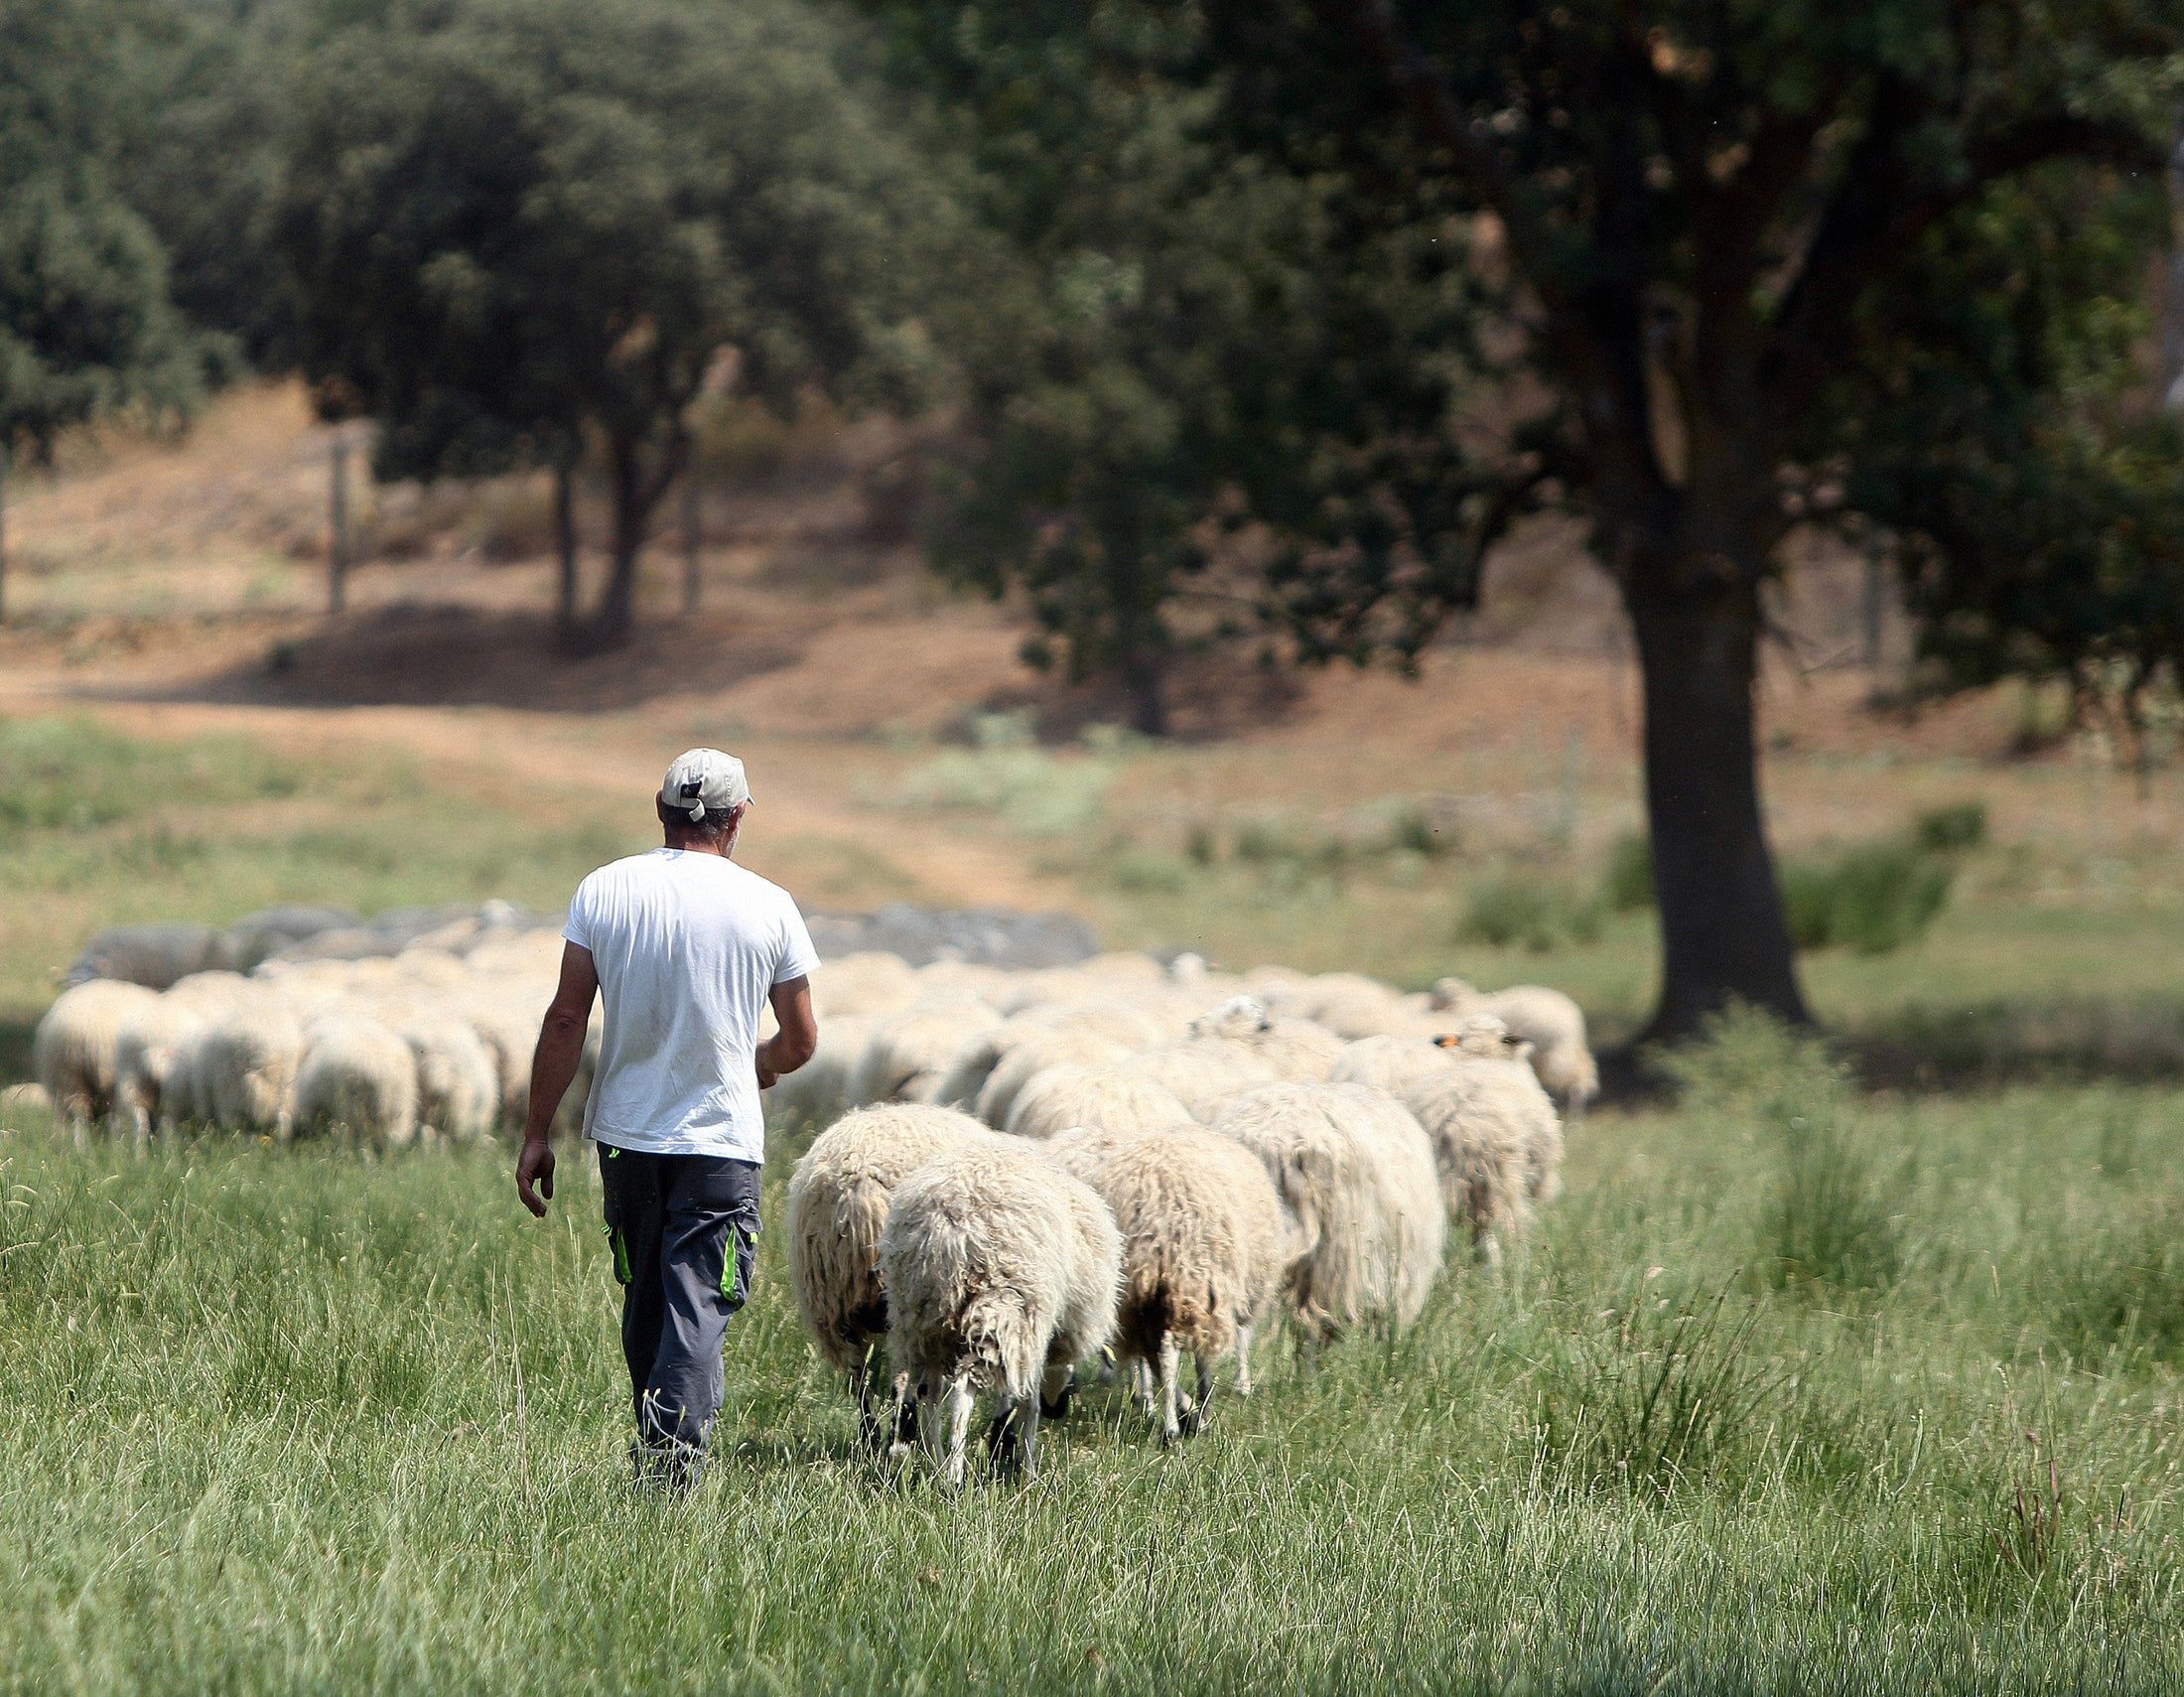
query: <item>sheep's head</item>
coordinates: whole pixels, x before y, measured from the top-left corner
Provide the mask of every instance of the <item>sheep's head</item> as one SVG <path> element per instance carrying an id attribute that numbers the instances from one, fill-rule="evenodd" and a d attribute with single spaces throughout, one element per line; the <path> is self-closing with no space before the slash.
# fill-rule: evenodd
<path id="1" fill-rule="evenodd" d="M 1429 993 L 1430 1005 L 1436 1011 L 1459 1011 L 1479 999 L 1480 994 L 1473 985 L 1459 977 L 1445 976 L 1435 982 Z"/>
<path id="2" fill-rule="evenodd" d="M 1237 996 L 1223 1002 L 1191 1022 L 1187 1034 L 1194 1039 L 1246 1040 L 1271 1030 L 1272 1020 L 1264 1005 L 1252 996 Z"/>
<path id="3" fill-rule="evenodd" d="M 1185 951 L 1174 958 L 1167 967 L 1167 975 L 1171 982 L 1182 985 L 1190 985 L 1202 982 L 1210 972 L 1210 965 L 1204 956 L 1195 952 Z"/>
<path id="4" fill-rule="evenodd" d="M 1496 1015 L 1474 1014 L 1462 1019 L 1453 1032 L 1434 1038 L 1435 1047 L 1468 1057 L 1482 1059 L 1516 1059 L 1519 1051 L 1529 1054 L 1530 1046 L 1511 1036 L 1503 1022 Z"/>

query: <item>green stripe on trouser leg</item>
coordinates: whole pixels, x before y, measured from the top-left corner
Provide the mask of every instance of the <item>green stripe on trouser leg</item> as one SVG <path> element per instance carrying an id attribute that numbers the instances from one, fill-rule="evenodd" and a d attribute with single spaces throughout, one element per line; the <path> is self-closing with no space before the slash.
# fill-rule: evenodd
<path id="1" fill-rule="evenodd" d="M 724 1255 L 720 1288 L 730 1312 L 740 1311 L 748 1302 L 752 1286 L 754 1273 L 755 1235 L 752 1229 L 740 1222 L 731 1222 L 729 1253 Z"/>
<path id="2" fill-rule="evenodd" d="M 632 1271 L 626 1240 L 618 1228 L 611 1225 L 607 1229 L 612 1252 L 614 1276 L 618 1284 L 626 1288 L 632 1281 Z"/>

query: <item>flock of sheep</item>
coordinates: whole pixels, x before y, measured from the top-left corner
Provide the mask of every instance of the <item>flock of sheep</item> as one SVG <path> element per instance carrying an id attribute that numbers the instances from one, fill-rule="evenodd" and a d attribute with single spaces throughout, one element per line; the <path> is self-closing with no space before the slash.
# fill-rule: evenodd
<path id="1" fill-rule="evenodd" d="M 1451 1227 L 1491 1266 L 1559 1190 L 1564 1111 L 1577 1114 L 1598 1086 L 1580 1012 L 1560 993 L 1531 987 L 1485 996 L 1453 978 L 1412 997 L 1355 974 L 1216 973 L 1189 956 L 1166 968 L 1145 955 L 1103 955 L 1073 967 L 1022 974 L 861 955 L 827 968 L 815 982 L 822 1046 L 808 1066 L 776 1087 L 804 1118 L 832 1121 L 794 1168 L 785 1208 L 791 1291 L 823 1358 L 850 1377 L 868 1444 L 895 1449 L 918 1437 L 948 1481 L 962 1482 L 972 1410 L 982 1392 L 995 1399 L 988 1440 L 999 1470 L 1031 1468 L 1040 1419 L 1064 1408 L 1077 1364 L 1105 1349 L 1132 1374 L 1166 1443 L 1197 1427 L 1220 1359 L 1234 1357 L 1239 1394 L 1250 1394 L 1253 1333 L 1280 1312 L 1313 1344 L 1364 1323 L 1400 1327 L 1418 1317 L 1440 1271 Z M 873 1362 L 886 1345 L 887 1397 Z"/>
<path id="2" fill-rule="evenodd" d="M 1107 1351 L 1131 1373 L 1165 1442 L 1196 1429 L 1224 1356 L 1249 1395 L 1254 1331 L 1282 1314 L 1313 1344 L 1361 1325 L 1405 1326 L 1418 1316 L 1439 1274 L 1451 1228 L 1491 1267 L 1559 1189 L 1564 1114 L 1578 1115 L 1597 1086 L 1580 1012 L 1564 995 L 1533 986 L 1484 994 L 1453 978 L 1411 996 L 1354 973 L 1221 972 L 1192 957 L 1102 954 L 1072 966 L 1026 971 L 864 952 L 830 962 L 813 981 L 821 1044 L 810 1063 L 774 1087 L 775 1113 L 824 1128 L 793 1170 L 785 1209 L 792 1293 L 823 1358 L 851 1378 L 868 1442 L 887 1450 L 919 1438 L 948 1480 L 964 1478 L 970 1413 L 982 1392 L 996 1400 L 988 1438 L 998 1469 L 1032 1467 L 1039 1419 L 1064 1407 L 1077 1363 Z M 339 1135 L 390 1150 L 425 1138 L 479 1139 L 521 1121 L 537 1020 L 552 992 L 560 938 L 531 930 L 362 960 L 269 961 L 251 973 L 200 972 L 162 991 L 101 979 L 59 997 L 34 1037 L 34 1066 L 57 1111 L 79 1125 L 106 1121 L 139 1138 L 198 1122 L 282 1138 Z"/>

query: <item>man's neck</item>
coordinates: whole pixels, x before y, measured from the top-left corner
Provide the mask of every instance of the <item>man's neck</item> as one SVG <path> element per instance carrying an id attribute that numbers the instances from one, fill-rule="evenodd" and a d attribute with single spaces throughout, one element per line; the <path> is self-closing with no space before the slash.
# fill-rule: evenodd
<path id="1" fill-rule="evenodd" d="M 712 855 L 724 859 L 732 859 L 736 839 L 732 836 L 717 843 L 701 839 L 668 835 L 665 840 L 664 846 L 671 850 L 687 853 Z"/>

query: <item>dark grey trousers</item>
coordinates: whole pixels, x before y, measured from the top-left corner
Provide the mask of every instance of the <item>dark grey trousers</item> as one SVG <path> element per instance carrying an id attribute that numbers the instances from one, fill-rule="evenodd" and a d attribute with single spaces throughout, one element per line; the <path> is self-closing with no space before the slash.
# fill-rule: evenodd
<path id="1" fill-rule="evenodd" d="M 623 1286 L 622 1338 L 639 1437 L 638 1470 L 642 1476 L 650 1452 L 678 1478 L 695 1467 L 724 1394 L 722 1350 L 728 1322 L 750 1298 L 758 1225 L 758 1165 L 726 1157 L 651 1154 L 601 1144 L 600 1155 L 606 1217 L 616 1280 Z"/>

